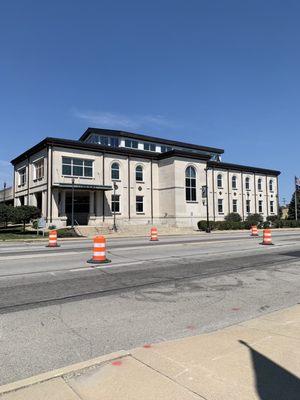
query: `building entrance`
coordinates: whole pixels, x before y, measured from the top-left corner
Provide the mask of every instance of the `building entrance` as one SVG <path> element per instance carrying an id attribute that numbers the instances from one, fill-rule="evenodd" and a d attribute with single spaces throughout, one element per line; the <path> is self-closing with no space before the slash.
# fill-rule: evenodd
<path id="1" fill-rule="evenodd" d="M 87 225 L 89 216 L 89 203 L 90 199 L 89 197 L 89 193 L 75 191 L 74 196 L 74 223 L 80 225 Z M 66 207 L 67 225 L 71 225 L 72 213 L 72 193 L 67 191 L 66 196 Z"/>

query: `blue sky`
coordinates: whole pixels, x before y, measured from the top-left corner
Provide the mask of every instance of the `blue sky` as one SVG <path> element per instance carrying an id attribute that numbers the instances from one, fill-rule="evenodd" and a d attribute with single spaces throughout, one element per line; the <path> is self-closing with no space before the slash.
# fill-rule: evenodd
<path id="1" fill-rule="evenodd" d="M 0 3 L 0 186 L 4 180 L 11 181 L 9 160 L 47 136 L 77 139 L 88 126 L 104 127 L 127 130 L 206 145 L 225 148 L 224 161 L 282 170 L 280 201 L 284 197 L 289 201 L 293 187 L 293 176 L 300 173 L 299 153 L 300 135 L 300 79 L 300 5 L 299 1 L 284 0 L 247 1 L 159 0 L 114 0 L 64 0 L 47 2 L 34 0 L 14 0 Z"/>

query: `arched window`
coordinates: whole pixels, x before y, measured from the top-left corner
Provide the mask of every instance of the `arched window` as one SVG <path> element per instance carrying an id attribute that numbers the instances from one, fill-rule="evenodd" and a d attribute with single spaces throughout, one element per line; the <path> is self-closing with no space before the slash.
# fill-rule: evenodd
<path id="1" fill-rule="evenodd" d="M 236 176 L 232 176 L 232 189 L 237 189 L 237 177 Z"/>
<path id="2" fill-rule="evenodd" d="M 258 190 L 261 191 L 262 189 L 262 180 L 260 177 L 258 180 Z"/>
<path id="3" fill-rule="evenodd" d="M 136 181 L 142 182 L 144 180 L 143 177 L 143 167 L 140 165 L 139 164 L 136 168 L 135 172 L 136 174 Z"/>
<path id="4" fill-rule="evenodd" d="M 221 174 L 218 174 L 217 177 L 217 186 L 218 188 L 222 188 L 223 186 L 223 178 Z"/>
<path id="5" fill-rule="evenodd" d="M 120 169 L 119 164 L 115 162 L 115 163 L 112 164 L 111 169 L 111 179 L 114 180 L 119 180 L 120 178 Z"/>
<path id="6" fill-rule="evenodd" d="M 273 191 L 273 181 L 271 178 L 269 181 L 269 191 Z"/>
<path id="7" fill-rule="evenodd" d="M 186 201 L 196 201 L 196 171 L 194 167 L 190 166 L 186 169 L 185 176 L 185 181 L 186 197 Z"/>
<path id="8" fill-rule="evenodd" d="M 249 190 L 250 188 L 250 178 L 248 177 L 246 177 L 245 182 L 245 186 L 246 190 Z"/>

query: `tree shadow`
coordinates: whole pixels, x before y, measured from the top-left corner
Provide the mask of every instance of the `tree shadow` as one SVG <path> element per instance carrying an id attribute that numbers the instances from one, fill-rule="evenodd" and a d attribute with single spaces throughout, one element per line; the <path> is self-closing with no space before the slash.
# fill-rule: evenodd
<path id="1" fill-rule="evenodd" d="M 300 400 L 300 379 L 296 376 L 269 359 L 254 349 L 244 341 L 240 340 L 238 341 L 250 350 L 253 366 L 256 376 L 256 390 L 261 400 Z"/>

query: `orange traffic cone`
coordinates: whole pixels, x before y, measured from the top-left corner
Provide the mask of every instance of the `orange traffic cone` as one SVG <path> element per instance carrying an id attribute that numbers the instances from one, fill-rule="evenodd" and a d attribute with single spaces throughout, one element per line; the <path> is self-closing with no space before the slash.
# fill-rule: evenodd
<path id="1" fill-rule="evenodd" d="M 151 228 L 150 241 L 158 241 L 158 231 L 156 227 L 153 227 Z"/>
<path id="2" fill-rule="evenodd" d="M 255 237 L 259 236 L 257 226 L 255 225 L 251 227 L 251 236 L 254 237 Z"/>
<path id="3" fill-rule="evenodd" d="M 95 236 L 94 238 L 93 257 L 89 260 L 86 262 L 93 264 L 97 264 L 108 263 L 112 261 L 108 259 L 106 257 L 106 239 L 102 236 Z"/>
<path id="4" fill-rule="evenodd" d="M 260 244 L 265 245 L 273 245 L 272 240 L 271 229 L 264 229 L 263 232 L 263 242 Z"/>
<path id="5" fill-rule="evenodd" d="M 50 230 L 49 233 L 49 241 L 47 246 L 45 247 L 60 247 L 57 243 L 57 231 L 55 230 Z"/>

